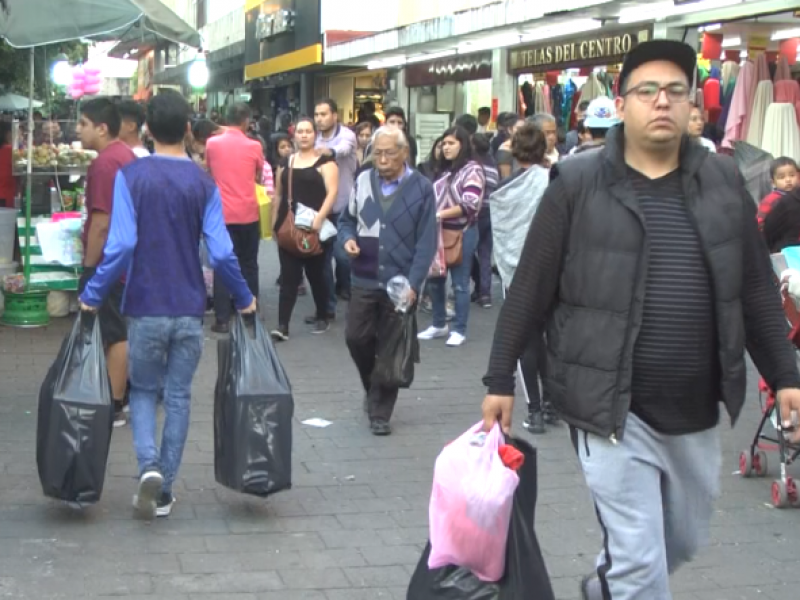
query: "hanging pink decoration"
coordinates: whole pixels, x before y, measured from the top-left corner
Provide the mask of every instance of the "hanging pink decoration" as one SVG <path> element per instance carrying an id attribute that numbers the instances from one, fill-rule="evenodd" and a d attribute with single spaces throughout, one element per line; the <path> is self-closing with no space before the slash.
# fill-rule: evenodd
<path id="1" fill-rule="evenodd" d="M 70 96 L 74 99 L 78 99 L 86 95 L 95 95 L 100 93 L 102 89 L 102 82 L 101 69 L 87 64 L 88 65 L 78 66 L 73 69 L 73 80 L 69 92 Z"/>

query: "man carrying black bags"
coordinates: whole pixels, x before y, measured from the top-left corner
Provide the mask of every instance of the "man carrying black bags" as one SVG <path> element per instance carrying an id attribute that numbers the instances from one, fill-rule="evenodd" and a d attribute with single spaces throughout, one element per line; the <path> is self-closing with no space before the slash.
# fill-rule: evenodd
<path id="1" fill-rule="evenodd" d="M 222 215 L 220 195 L 212 179 L 185 155 L 184 138 L 189 129 L 190 107 L 180 94 L 166 90 L 151 100 L 147 110 L 147 128 L 155 140 L 156 155 L 140 159 L 121 170 L 116 179 L 110 231 L 102 261 L 80 297 L 82 310 L 96 311 L 122 273 L 127 271 L 127 284 L 121 312 L 129 318 L 130 419 L 140 476 L 138 491 L 134 498 L 134 506 L 143 517 L 168 516 L 175 500 L 171 487 L 177 476 L 189 428 L 191 385 L 203 348 L 203 317 L 206 306 L 206 292 L 200 260 L 200 241 L 204 238 L 213 269 L 233 294 L 237 309 L 243 313 L 255 313 L 257 303 L 243 278 Z M 164 408 L 166 415 L 160 449 L 155 441 L 157 396 L 162 381 L 164 385 Z"/>
<path id="2" fill-rule="evenodd" d="M 426 278 L 437 249 L 436 203 L 431 183 L 407 165 L 409 149 L 407 138 L 401 129 L 382 127 L 375 134 L 373 141 L 374 168 L 362 172 L 357 179 L 348 207 L 340 216 L 339 233 L 345 250 L 352 259 L 352 295 L 347 316 L 346 341 L 361 378 L 366 394 L 366 405 L 372 433 L 379 436 L 391 434 L 389 423 L 398 394 L 398 386 L 389 386 L 373 381 L 376 359 L 387 339 L 392 338 L 394 329 L 403 326 L 403 320 L 387 294 L 387 284 L 395 276 L 402 275 L 408 279 L 411 289 L 408 304 L 413 307 Z"/>

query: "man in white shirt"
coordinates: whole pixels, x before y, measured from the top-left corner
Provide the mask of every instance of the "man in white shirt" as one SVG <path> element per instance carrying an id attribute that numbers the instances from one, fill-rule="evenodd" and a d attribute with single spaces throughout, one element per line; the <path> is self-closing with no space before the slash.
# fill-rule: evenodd
<path id="1" fill-rule="evenodd" d="M 125 100 L 118 103 L 118 109 L 121 119 L 121 127 L 118 139 L 130 147 L 136 157 L 138 158 L 150 156 L 150 153 L 144 145 L 141 138 L 141 132 L 145 122 L 145 113 L 143 107 L 134 101 L 130 100 Z"/>

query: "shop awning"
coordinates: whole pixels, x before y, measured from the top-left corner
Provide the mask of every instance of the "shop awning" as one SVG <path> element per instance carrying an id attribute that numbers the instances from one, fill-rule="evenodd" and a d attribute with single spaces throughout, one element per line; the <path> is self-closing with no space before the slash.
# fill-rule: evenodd
<path id="1" fill-rule="evenodd" d="M 31 47 L 83 38 L 120 40 L 124 43 L 140 45 L 154 44 L 157 39 L 165 39 L 176 43 L 194 47 L 202 46 L 200 34 L 158 0 L 4 0 L 9 10 L 0 12 L 0 37 L 5 38 L 10 45 L 18 48 Z"/>
<path id="2" fill-rule="evenodd" d="M 323 49 L 322 44 L 314 44 L 297 50 L 271 58 L 262 61 L 254 64 L 250 64 L 245 67 L 245 81 L 253 80 L 291 71 L 295 71 L 321 64 L 322 64 Z"/>

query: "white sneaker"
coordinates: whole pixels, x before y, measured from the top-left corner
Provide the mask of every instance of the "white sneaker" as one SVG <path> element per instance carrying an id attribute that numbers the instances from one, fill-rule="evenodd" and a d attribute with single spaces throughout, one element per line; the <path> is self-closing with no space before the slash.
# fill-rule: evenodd
<path id="1" fill-rule="evenodd" d="M 452 332 L 447 340 L 446 345 L 450 347 L 457 347 L 462 345 L 466 340 L 465 336 L 461 334 L 456 332 Z"/>
<path id="2" fill-rule="evenodd" d="M 425 330 L 418 334 L 418 340 L 431 340 L 436 339 L 443 338 L 447 336 L 449 332 L 449 328 L 447 326 L 440 328 L 434 326 L 430 326 Z"/>
<path id="3" fill-rule="evenodd" d="M 161 473 L 155 469 L 151 469 L 144 472 L 140 478 L 137 493 L 133 498 L 133 506 L 142 518 L 148 519 L 152 519 L 156 516 L 157 502 L 161 494 L 163 482 L 163 477 Z"/>

